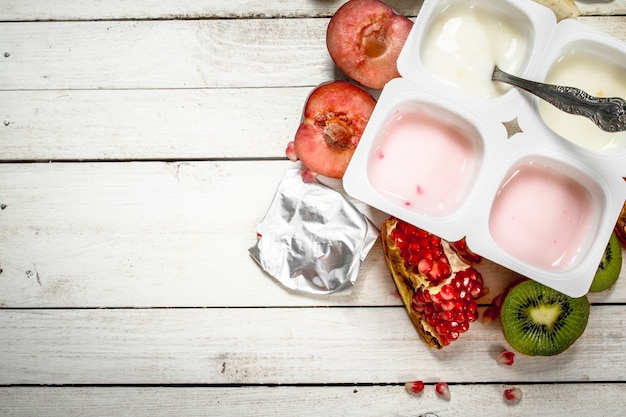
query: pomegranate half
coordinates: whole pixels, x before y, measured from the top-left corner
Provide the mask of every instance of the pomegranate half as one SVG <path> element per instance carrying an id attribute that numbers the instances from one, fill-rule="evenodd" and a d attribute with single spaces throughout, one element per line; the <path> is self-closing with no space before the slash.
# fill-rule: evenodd
<path id="1" fill-rule="evenodd" d="M 399 292 L 409 317 L 421 339 L 430 347 L 440 349 L 448 345 L 469 329 L 470 323 L 478 319 L 477 299 L 487 292 L 480 272 L 462 259 L 467 258 L 464 243 L 451 243 L 401 220 L 392 217 L 383 222 L 381 229 L 381 239 L 385 260 Z M 463 247 L 462 257 L 455 251 L 455 247 Z"/>

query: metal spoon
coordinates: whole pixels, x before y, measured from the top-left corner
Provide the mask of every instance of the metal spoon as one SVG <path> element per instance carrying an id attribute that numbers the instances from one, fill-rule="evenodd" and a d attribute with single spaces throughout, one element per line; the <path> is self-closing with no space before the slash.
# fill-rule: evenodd
<path id="1" fill-rule="evenodd" d="M 573 87 L 559 86 L 531 81 L 514 76 L 503 71 L 495 66 L 491 80 L 504 82 L 516 86 L 533 94 L 546 101 L 564 112 L 589 118 L 601 129 L 608 132 L 617 132 L 626 131 L 626 100 L 618 97 L 611 97 L 603 98 L 592 96 L 582 90 Z"/>

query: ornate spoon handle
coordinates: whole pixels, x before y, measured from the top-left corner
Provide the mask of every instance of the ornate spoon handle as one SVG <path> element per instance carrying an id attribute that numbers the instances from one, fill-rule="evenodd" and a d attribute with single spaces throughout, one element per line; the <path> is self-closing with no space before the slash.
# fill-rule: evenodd
<path id="1" fill-rule="evenodd" d="M 533 94 L 546 101 L 564 112 L 589 118 L 601 129 L 608 132 L 620 132 L 626 130 L 626 100 L 618 97 L 611 97 L 603 98 L 592 96 L 582 90 L 573 87 L 559 86 L 531 81 L 514 76 L 501 70 L 496 65 L 491 80 L 504 82 L 516 86 Z"/>

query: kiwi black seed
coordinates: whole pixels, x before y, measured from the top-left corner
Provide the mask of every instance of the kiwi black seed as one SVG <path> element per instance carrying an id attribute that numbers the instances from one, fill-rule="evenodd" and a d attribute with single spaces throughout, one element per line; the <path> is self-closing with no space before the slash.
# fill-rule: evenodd
<path id="1" fill-rule="evenodd" d="M 589 291 L 594 292 L 598 292 L 603 291 L 611 287 L 617 280 L 620 274 L 622 263 L 622 256 L 620 244 L 616 234 L 613 232 L 606 247 L 605 251 L 593 280 Z"/>
<path id="2" fill-rule="evenodd" d="M 505 338 L 512 348 L 521 353 L 534 356 L 549 356 L 559 354 L 568 348 L 583 334 L 588 321 L 590 305 L 586 297 L 573 298 L 532 280 L 526 280 L 511 288 L 504 299 L 501 309 L 501 321 Z"/>

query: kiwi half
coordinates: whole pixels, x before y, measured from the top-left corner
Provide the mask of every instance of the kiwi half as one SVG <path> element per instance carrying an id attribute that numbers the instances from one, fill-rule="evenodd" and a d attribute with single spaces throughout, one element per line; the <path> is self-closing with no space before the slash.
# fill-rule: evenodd
<path id="1" fill-rule="evenodd" d="M 622 254 L 620 244 L 616 234 L 613 232 L 605 249 L 604 254 L 593 280 L 589 291 L 594 292 L 598 292 L 603 291 L 611 287 L 617 280 L 620 274 L 622 263 Z"/>
<path id="2" fill-rule="evenodd" d="M 590 305 L 586 297 L 574 298 L 552 289 L 532 280 L 526 280 L 511 288 L 504 299 L 501 309 L 501 319 L 504 336 L 511 347 L 521 353 L 533 356 L 551 356 L 561 353 L 574 343 L 583 334 L 588 321 Z"/>

